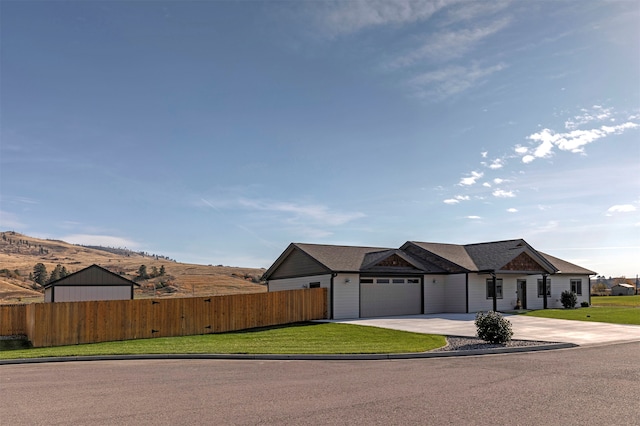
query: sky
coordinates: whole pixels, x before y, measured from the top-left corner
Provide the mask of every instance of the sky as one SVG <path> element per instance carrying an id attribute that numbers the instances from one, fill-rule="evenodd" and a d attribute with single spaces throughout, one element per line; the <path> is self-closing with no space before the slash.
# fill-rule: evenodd
<path id="1" fill-rule="evenodd" d="M 268 268 L 291 242 L 399 248 L 406 241 L 464 244 L 522 238 L 536 249 L 595 271 L 598 275 L 635 277 L 640 271 L 640 3 L 633 1 L 463 1 L 459 0 L 333 1 L 1 1 L 0 6 L 0 229 L 79 244 L 120 247 L 164 255 L 188 263 Z"/>

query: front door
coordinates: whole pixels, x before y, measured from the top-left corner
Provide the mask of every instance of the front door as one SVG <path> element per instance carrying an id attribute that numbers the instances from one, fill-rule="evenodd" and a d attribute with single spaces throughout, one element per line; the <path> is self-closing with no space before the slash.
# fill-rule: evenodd
<path id="1" fill-rule="evenodd" d="M 521 309 L 527 309 L 526 292 L 526 284 L 527 284 L 526 280 L 518 280 L 517 283 L 517 295 L 519 302 L 520 300 L 520 305 Z"/>

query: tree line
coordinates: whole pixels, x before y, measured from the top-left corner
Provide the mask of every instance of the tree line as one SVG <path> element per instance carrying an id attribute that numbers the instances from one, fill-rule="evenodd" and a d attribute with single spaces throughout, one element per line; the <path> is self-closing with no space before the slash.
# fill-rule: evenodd
<path id="1" fill-rule="evenodd" d="M 33 281 L 40 286 L 44 286 L 49 283 L 60 279 L 65 277 L 70 274 L 67 270 L 66 267 L 59 264 L 48 274 L 46 266 L 42 263 L 37 263 L 30 274 L 29 279 Z"/>

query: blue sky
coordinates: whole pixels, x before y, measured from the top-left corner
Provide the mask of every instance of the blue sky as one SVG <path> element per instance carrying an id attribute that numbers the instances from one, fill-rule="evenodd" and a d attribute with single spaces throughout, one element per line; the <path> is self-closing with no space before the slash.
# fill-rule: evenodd
<path id="1" fill-rule="evenodd" d="M 2 1 L 1 10 L 0 228 L 34 236 L 149 251 L 193 263 L 267 268 L 291 242 L 398 247 L 408 240 L 464 244 L 522 237 L 537 249 L 591 269 L 603 275 L 635 277 L 640 271 L 640 10 L 636 1 L 350 1 L 291 1 L 195 2 L 169 1 Z"/>

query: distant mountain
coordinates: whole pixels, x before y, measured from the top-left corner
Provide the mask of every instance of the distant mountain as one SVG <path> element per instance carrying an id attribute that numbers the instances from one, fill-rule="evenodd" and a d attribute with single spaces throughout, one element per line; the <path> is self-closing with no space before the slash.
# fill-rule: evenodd
<path id="1" fill-rule="evenodd" d="M 63 241 L 39 239 L 11 231 L 0 232 L 0 303 L 13 303 L 43 301 L 42 289 L 30 279 L 36 264 L 40 263 L 44 264 L 49 275 L 58 264 L 71 273 L 91 265 L 96 264 L 137 282 L 142 286 L 136 292 L 136 298 L 164 295 L 172 297 L 200 296 L 226 294 L 264 292 L 267 288 L 259 282 L 264 269 L 190 264 L 177 262 L 165 256 L 119 248 L 74 245 Z M 143 280 L 139 276 L 139 271 L 143 264 L 149 277 Z M 159 274 L 164 266 L 164 275 Z"/>

